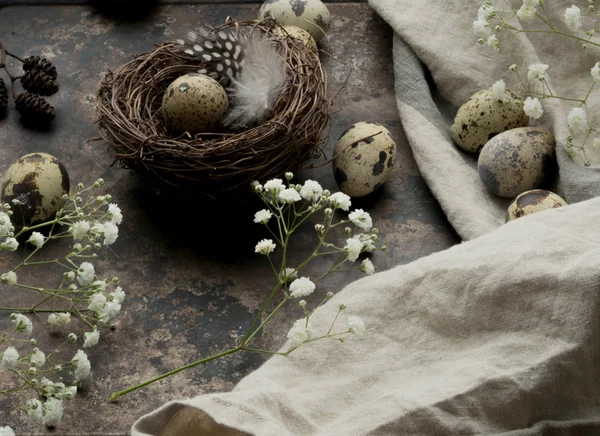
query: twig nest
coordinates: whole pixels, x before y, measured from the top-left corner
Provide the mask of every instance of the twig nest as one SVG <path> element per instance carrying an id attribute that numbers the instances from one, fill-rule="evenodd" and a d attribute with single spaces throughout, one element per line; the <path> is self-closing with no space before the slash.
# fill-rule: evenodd
<path id="1" fill-rule="evenodd" d="M 229 109 L 229 103 L 226 91 L 215 79 L 199 73 L 189 73 L 178 78 L 170 84 L 163 96 L 162 105 L 163 113 L 169 132 L 177 135 L 187 132 L 193 135 L 200 132 L 213 132 L 218 130 Z"/>
<path id="2" fill-rule="evenodd" d="M 504 132 L 494 137 L 486 143 L 480 154 L 478 161 L 478 172 L 483 183 L 490 192 L 501 197 L 513 198 L 522 193 L 536 188 L 553 169 L 555 164 L 555 141 L 553 135 L 538 127 L 522 127 Z"/>
<path id="3" fill-rule="evenodd" d="M 276 27 L 272 32 L 280 37 L 284 37 L 288 35 L 291 37 L 301 41 L 302 43 L 312 51 L 316 53 L 318 52 L 318 48 L 316 43 L 312 36 L 305 30 L 295 26 L 285 26 L 281 27 Z"/>
<path id="4" fill-rule="evenodd" d="M 357 122 L 342 134 L 334 149 L 334 158 L 332 163 L 335 179 L 342 192 L 352 197 L 361 197 L 369 194 L 381 186 L 388 178 L 395 164 L 396 156 L 396 145 L 389 131 L 380 124 L 368 122 Z"/>
<path id="5" fill-rule="evenodd" d="M 509 90 L 505 92 L 506 97 L 504 101 L 500 101 L 494 96 L 491 88 L 477 92 L 467 100 L 458 111 L 451 129 L 451 133 L 454 143 L 464 151 L 475 153 L 479 151 L 491 138 L 500 133 L 513 128 L 524 127 L 528 125 L 528 118 L 523 109 L 523 101 L 513 92 Z"/>
<path id="6" fill-rule="evenodd" d="M 511 203 L 508 209 L 506 221 L 510 221 L 521 217 L 527 215 L 539 212 L 544 210 L 562 207 L 567 205 L 566 201 L 556 194 L 547 190 L 535 189 L 521 194 Z"/>
<path id="7" fill-rule="evenodd" d="M 66 203 L 62 196 L 69 193 L 69 177 L 65 168 L 56 157 L 43 153 L 32 153 L 23 156 L 16 160 L 7 170 L 2 181 L 1 192 L 2 202 L 10 204 L 14 213 L 13 222 L 17 228 L 54 219 L 57 212 Z"/>
<path id="8" fill-rule="evenodd" d="M 263 20 L 270 18 L 282 26 L 296 26 L 308 32 L 317 43 L 325 34 L 329 26 L 331 16 L 329 11 L 325 4 L 320 0 L 267 0 L 263 4 L 259 12 L 259 19 Z"/>

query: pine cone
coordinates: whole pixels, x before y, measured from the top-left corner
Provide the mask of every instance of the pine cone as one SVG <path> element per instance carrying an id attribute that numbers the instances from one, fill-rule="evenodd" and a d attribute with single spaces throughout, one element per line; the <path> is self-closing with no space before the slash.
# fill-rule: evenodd
<path id="1" fill-rule="evenodd" d="M 5 112 L 8 106 L 8 92 L 4 82 L 0 77 L 0 116 L 2 116 Z"/>
<path id="2" fill-rule="evenodd" d="M 30 92 L 46 96 L 52 95 L 58 91 L 58 82 L 42 71 L 43 70 L 35 69 L 27 71 L 21 78 L 21 83 L 24 89 Z"/>
<path id="3" fill-rule="evenodd" d="M 22 118 L 35 124 L 46 124 L 53 120 L 56 115 L 54 108 L 41 96 L 27 92 L 28 93 L 22 93 L 18 95 L 15 101 L 17 110 L 20 114 Z"/>
<path id="4" fill-rule="evenodd" d="M 44 58 L 37 56 L 32 56 L 25 58 L 22 67 L 24 71 L 37 70 L 42 71 L 49 76 L 54 80 L 58 79 L 57 78 L 57 73 L 56 69 L 51 62 Z"/>

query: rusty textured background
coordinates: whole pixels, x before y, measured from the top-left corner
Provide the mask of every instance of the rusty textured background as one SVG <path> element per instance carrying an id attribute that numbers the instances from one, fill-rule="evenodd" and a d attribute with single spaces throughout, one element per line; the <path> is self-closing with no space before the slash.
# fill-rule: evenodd
<path id="1" fill-rule="evenodd" d="M 115 18 L 115 9 L 96 8 L 81 1 L 27 2 L 0 2 L 0 41 L 18 55 L 42 55 L 52 60 L 59 71 L 60 91 L 48 100 L 57 108 L 57 116 L 47 131 L 33 131 L 22 126 L 12 104 L 6 117 L 0 120 L 0 171 L 25 152 L 43 151 L 57 156 L 66 166 L 74 184 L 102 177 L 125 216 L 118 241 L 96 261 L 96 270 L 107 277 L 118 276 L 128 296 L 116 331 L 104 334 L 100 344 L 89 351 L 94 371 L 75 400 L 66 404 L 65 418 L 54 434 L 125 435 L 136 418 L 171 399 L 233 389 L 236 382 L 262 364 L 263 355 L 238 355 L 188 371 L 127 396 L 115 405 L 104 401 L 113 392 L 232 345 L 251 320 L 271 286 L 270 268 L 263 258 L 253 254 L 254 243 L 265 234 L 251 220 L 259 204 L 210 204 L 157 198 L 137 176 L 111 165 L 102 142 L 85 142 L 96 136 L 93 97 L 96 85 L 104 72 L 127 61 L 133 54 L 147 51 L 156 43 L 174 39 L 199 23 L 220 24 L 229 16 L 242 20 L 255 18 L 260 4 L 243 0 L 220 4 L 206 0 L 168 3 L 141 9 L 142 17 Z M 331 95 L 337 93 L 327 150 L 330 154 L 335 140 L 352 122 L 373 121 L 386 125 L 397 141 L 398 159 L 392 175 L 384 187 L 369 197 L 354 201 L 354 205 L 369 211 L 390 251 L 373 255 L 374 263 L 381 271 L 448 247 L 459 241 L 421 178 L 403 133 L 393 95 L 392 30 L 363 2 L 329 4 L 333 19 L 326 49 L 335 57 L 326 63 Z M 292 321 L 301 315 L 297 307 L 287 307 L 258 339 L 257 347 L 277 349 L 282 343 Z M 29 427 L 21 414 L 8 400 L 0 400 L 0 425 L 12 425 L 19 434 L 39 434 L 44 429 Z M 328 290 L 337 291 L 361 274 L 349 271 L 329 278 L 309 300 L 319 301 Z M 295 239 L 291 262 L 303 260 L 313 248 L 314 230 L 309 226 Z M 330 165 L 300 173 L 299 180 L 314 178 L 330 189 L 336 189 Z M 31 296 L 0 291 L 2 304 L 25 304 Z M 326 259 L 308 268 L 312 275 L 328 267 Z M 11 257 L 0 258 L 0 270 L 4 270 Z M 0 325 L 4 325 L 9 314 L 0 314 Z M 28 280 L 43 279 L 39 272 Z M 51 337 L 41 343 L 57 340 Z"/>

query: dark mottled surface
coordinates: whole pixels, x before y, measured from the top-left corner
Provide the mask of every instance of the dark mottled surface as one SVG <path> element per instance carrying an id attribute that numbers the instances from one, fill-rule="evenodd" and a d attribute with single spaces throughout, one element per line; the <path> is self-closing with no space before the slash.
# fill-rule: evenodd
<path id="1" fill-rule="evenodd" d="M 43 7 L 19 6 L 0 8 L 0 40 L 18 54 L 38 54 L 50 58 L 57 68 L 62 89 L 48 100 L 57 108 L 57 116 L 45 133 L 22 127 L 12 104 L 6 117 L 0 120 L 0 170 L 25 153 L 41 151 L 57 156 L 66 166 L 73 184 L 101 177 L 125 216 L 117 242 L 96 260 L 96 270 L 107 277 L 118 276 L 128 296 L 116 331 L 104 333 L 100 344 L 89 351 L 94 371 L 75 400 L 66 404 L 65 418 L 54 434 L 125 435 L 136 418 L 170 400 L 232 389 L 238 381 L 265 361 L 263 355 L 238 355 L 185 372 L 137 392 L 112 405 L 104 401 L 112 392 L 229 347 L 237 341 L 259 307 L 272 283 L 269 263 L 252 252 L 256 241 L 268 235 L 264 229 L 252 223 L 253 214 L 261 205 L 246 201 L 211 204 L 156 197 L 137 176 L 113 166 L 102 142 L 87 142 L 97 135 L 93 102 L 96 85 L 104 72 L 129 60 L 133 54 L 150 50 L 154 44 L 179 37 L 200 23 L 219 24 L 229 16 L 242 20 L 256 17 L 260 4 L 220 4 L 201 0 L 204 4 L 182 5 L 158 5 L 140 20 L 116 21 L 112 15 L 88 5 Z M 331 96 L 343 88 L 334 102 L 332 122 L 327 132 L 329 138 L 338 138 L 351 124 L 365 120 L 378 121 L 387 127 L 397 143 L 397 162 L 390 178 L 379 190 L 352 203 L 371 213 L 389 252 L 375 254 L 371 259 L 381 271 L 456 244 L 458 240 L 419 173 L 403 133 L 395 102 L 391 51 L 392 31 L 363 3 L 329 4 L 332 17 L 327 48 L 339 61 L 326 62 Z M 287 307 L 258 338 L 257 347 L 275 349 L 281 345 L 292 322 L 301 315 L 298 307 Z M 16 427 L 18 435 L 41 432 L 28 426 L 20 412 L 6 400 L 0 400 L 0 424 Z M 311 252 L 316 238 L 311 225 L 296 236 L 290 262 L 297 264 Z M 312 303 L 361 276 L 357 271 L 329 277 L 309 299 Z M 320 181 L 326 189 L 337 190 L 331 164 L 300 172 L 299 181 L 309 178 Z M 6 305 L 28 304 L 34 295 L 4 292 L 0 287 L 0 296 Z M 328 258 L 307 268 L 310 277 L 328 268 Z M 47 280 L 45 271 L 31 272 L 31 282 Z M 58 338 L 37 337 L 43 347 Z M 331 139 L 324 150 L 330 156 L 336 139 Z M 11 258 L 0 258 L 0 273 Z M 6 324 L 7 316 L 0 315 L 0 325 Z M 36 329 L 44 318 L 35 317 Z M 8 66 L 18 72 L 17 62 Z M 59 250 L 60 243 L 47 248 Z"/>

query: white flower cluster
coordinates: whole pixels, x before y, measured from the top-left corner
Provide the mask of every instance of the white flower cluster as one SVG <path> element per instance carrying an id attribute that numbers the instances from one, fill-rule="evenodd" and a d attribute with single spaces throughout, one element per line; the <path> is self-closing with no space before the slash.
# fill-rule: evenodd
<path id="1" fill-rule="evenodd" d="M 8 203 L 0 205 L 0 242 L 0 251 L 9 251 L 13 252 L 18 248 L 19 244 L 16 238 L 14 233 L 15 229 L 11 221 L 12 212 Z"/>

